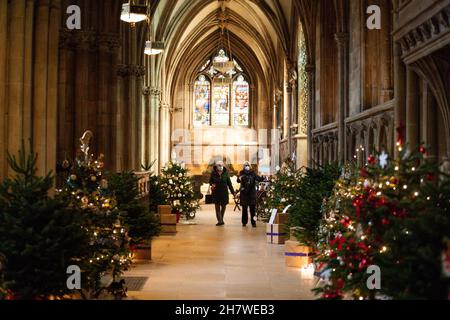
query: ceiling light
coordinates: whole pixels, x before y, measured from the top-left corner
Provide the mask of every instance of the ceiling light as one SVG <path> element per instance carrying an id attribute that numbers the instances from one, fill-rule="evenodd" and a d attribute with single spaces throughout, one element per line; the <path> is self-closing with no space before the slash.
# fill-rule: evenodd
<path id="1" fill-rule="evenodd" d="M 136 5 L 128 3 L 122 4 L 121 20 L 130 23 L 135 23 L 143 21 L 147 19 L 147 6 L 143 5 Z"/>
<path id="2" fill-rule="evenodd" d="M 164 43 L 159 41 L 146 41 L 146 44 L 144 53 L 147 55 L 157 55 L 163 52 L 164 50 Z"/>

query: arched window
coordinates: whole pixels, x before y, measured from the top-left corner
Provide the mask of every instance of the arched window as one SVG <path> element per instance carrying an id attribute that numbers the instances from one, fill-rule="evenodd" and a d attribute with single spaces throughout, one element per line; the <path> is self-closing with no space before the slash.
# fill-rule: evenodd
<path id="1" fill-rule="evenodd" d="M 229 126 L 248 127 L 250 124 L 249 118 L 250 104 L 250 85 L 240 65 L 234 59 L 230 64 L 230 59 L 226 54 L 224 50 L 219 50 L 218 54 L 211 59 L 208 59 L 200 69 L 199 74 L 194 84 L 194 94 L 193 123 L 195 127 L 210 126 L 216 126 L 220 127 Z"/>
<path id="2" fill-rule="evenodd" d="M 249 95 L 250 97 L 249 90 L 250 90 L 249 83 L 245 79 L 243 75 L 239 75 L 233 83 L 233 124 L 236 126 L 249 126 Z"/>

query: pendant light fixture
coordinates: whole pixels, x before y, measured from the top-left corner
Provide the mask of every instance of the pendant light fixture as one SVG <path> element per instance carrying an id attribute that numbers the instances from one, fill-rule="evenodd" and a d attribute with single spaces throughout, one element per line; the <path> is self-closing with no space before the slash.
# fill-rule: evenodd
<path id="1" fill-rule="evenodd" d="M 130 2 L 122 4 L 121 20 L 132 24 L 137 23 L 143 21 L 147 19 L 147 6 L 145 5 L 136 5 L 133 0 L 128 1 Z"/>
<path id="2" fill-rule="evenodd" d="M 162 53 L 163 51 L 164 53 L 164 43 L 160 41 L 154 41 L 148 40 L 150 41 L 146 41 L 146 43 L 144 53 L 147 55 L 157 55 Z"/>
<path id="3" fill-rule="evenodd" d="M 227 26 L 228 15 L 226 11 L 225 5 L 226 5 L 224 0 L 221 4 L 221 11 L 219 15 L 220 38 L 218 48 L 218 57 L 220 54 L 221 50 L 225 51 L 226 56 L 226 49 L 227 45 L 230 57 L 227 59 L 222 59 L 213 61 L 213 67 L 227 78 L 232 78 L 232 73 L 235 67 L 234 59 L 232 55 L 230 39 L 229 32 Z M 225 39 L 225 32 L 227 35 L 227 39 Z"/>
<path id="4" fill-rule="evenodd" d="M 148 24 L 148 28 L 149 40 L 146 41 L 144 53 L 151 56 L 154 55 L 158 55 L 164 52 L 164 43 L 160 41 L 154 41 L 153 38 L 153 31 L 152 24 L 149 17 L 149 19 L 147 19 Z"/>

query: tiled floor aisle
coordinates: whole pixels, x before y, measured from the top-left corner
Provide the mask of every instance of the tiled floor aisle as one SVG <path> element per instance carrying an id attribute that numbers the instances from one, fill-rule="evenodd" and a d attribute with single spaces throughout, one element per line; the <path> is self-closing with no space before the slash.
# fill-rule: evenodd
<path id="1" fill-rule="evenodd" d="M 195 221 L 198 225 L 178 225 L 178 233 L 174 236 L 162 236 L 154 240 L 152 246 L 153 261 L 147 264 L 137 264 L 124 276 L 144 276 L 149 278 L 143 290 L 138 292 L 129 292 L 130 299 L 176 300 L 181 299 L 191 300 L 242 299 L 270 300 L 285 299 L 314 299 L 310 290 L 313 285 L 313 280 L 301 280 L 299 269 L 284 267 L 284 245 L 271 245 L 266 243 L 264 226 L 261 222 L 256 229 L 249 227 L 243 228 L 240 222 L 240 213 L 232 211 L 233 206 L 228 206 L 225 218 L 226 225 L 222 227 L 216 227 L 215 214 L 211 205 L 206 205 L 198 212 Z"/>

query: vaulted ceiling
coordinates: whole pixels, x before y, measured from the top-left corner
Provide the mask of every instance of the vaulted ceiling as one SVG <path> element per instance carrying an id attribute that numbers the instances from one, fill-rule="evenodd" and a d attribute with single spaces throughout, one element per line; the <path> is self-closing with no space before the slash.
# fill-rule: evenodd
<path id="1" fill-rule="evenodd" d="M 298 0 L 161 0 L 153 3 L 153 12 L 152 23 L 155 40 L 165 41 L 166 50 L 160 65 L 167 77 L 163 83 L 170 92 L 178 72 L 187 68 L 193 71 L 197 68 L 218 48 L 220 36 L 220 23 L 225 23 L 230 39 L 232 53 L 237 57 L 245 69 L 251 70 L 252 76 L 261 78 L 267 83 L 273 81 L 279 67 L 280 55 L 285 57 L 289 55 L 292 36 L 298 23 L 294 18 L 294 13 Z"/>

